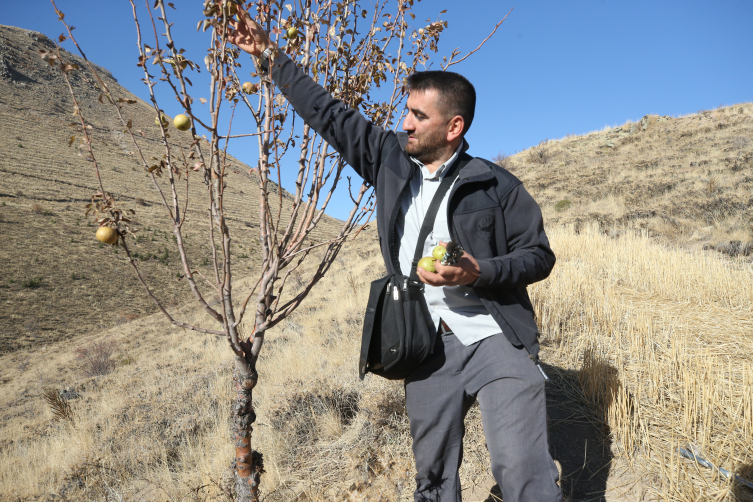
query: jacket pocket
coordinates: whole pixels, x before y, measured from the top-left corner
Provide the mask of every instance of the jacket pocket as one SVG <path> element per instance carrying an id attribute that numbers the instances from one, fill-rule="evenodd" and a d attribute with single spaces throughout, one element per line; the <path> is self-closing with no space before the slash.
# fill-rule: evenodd
<path id="1" fill-rule="evenodd" d="M 480 208 L 475 211 L 463 213 L 456 213 L 453 217 L 453 225 L 456 235 L 464 249 L 477 259 L 488 259 L 506 254 L 507 250 L 504 221 L 501 208 L 499 206 Z"/>

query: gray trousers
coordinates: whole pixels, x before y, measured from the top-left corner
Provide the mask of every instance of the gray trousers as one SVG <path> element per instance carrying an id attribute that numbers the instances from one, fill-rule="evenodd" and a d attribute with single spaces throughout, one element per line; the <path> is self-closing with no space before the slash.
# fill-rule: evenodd
<path id="1" fill-rule="evenodd" d="M 433 354 L 405 380 L 406 405 L 409 418 L 417 471 L 414 498 L 416 502 L 461 502 L 461 488 L 458 471 L 463 453 L 464 419 L 471 405 L 478 398 L 493 476 L 502 490 L 504 502 L 559 502 L 563 499 L 557 483 L 558 471 L 549 453 L 547 431 L 544 379 L 523 348 L 517 349 L 500 333 L 466 347 L 452 334 L 438 336 Z"/>

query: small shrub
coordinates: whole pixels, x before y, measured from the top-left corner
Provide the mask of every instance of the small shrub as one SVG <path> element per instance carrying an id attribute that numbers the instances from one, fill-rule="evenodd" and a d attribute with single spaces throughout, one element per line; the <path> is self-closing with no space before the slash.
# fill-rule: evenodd
<path id="1" fill-rule="evenodd" d="M 88 376 L 95 376 L 106 375 L 113 369 L 114 365 L 110 358 L 112 354 L 116 349 L 116 345 L 114 341 L 99 341 L 91 344 L 85 347 L 80 347 L 75 350 L 77 357 L 82 363 L 84 373 Z"/>
<path id="2" fill-rule="evenodd" d="M 501 167 L 509 171 L 511 166 L 510 157 L 505 153 L 500 151 L 498 154 L 492 157 L 492 161 Z"/>
<path id="3" fill-rule="evenodd" d="M 36 333 L 38 329 L 38 324 L 35 318 L 28 318 L 24 325 L 24 329 L 29 333 L 32 334 Z"/>
<path id="4" fill-rule="evenodd" d="M 555 212 L 562 212 L 567 210 L 571 208 L 572 204 L 572 202 L 568 199 L 564 199 L 559 201 L 554 205 Z"/>
<path id="5" fill-rule="evenodd" d="M 713 175 L 707 180 L 706 190 L 708 195 L 710 196 L 714 194 L 720 190 L 720 180 L 717 175 Z"/>
<path id="6" fill-rule="evenodd" d="M 537 145 L 529 150 L 528 156 L 531 163 L 546 164 L 553 156 L 550 148 L 548 145 L 548 140 L 544 140 Z"/>
<path id="7" fill-rule="evenodd" d="M 42 214 L 46 212 L 42 206 L 38 204 L 34 204 L 32 207 L 32 212 L 36 214 Z"/>
<path id="8" fill-rule="evenodd" d="M 121 312 L 116 315 L 114 321 L 116 326 L 122 325 L 132 321 L 138 318 L 140 316 L 136 313 L 131 313 Z"/>
<path id="9" fill-rule="evenodd" d="M 31 289 L 35 289 L 41 286 L 42 278 L 43 277 L 38 277 L 36 278 L 31 278 L 21 283 L 22 287 Z"/>
<path id="10" fill-rule="evenodd" d="M 737 137 L 733 137 L 731 142 L 733 147 L 739 149 L 743 149 L 747 147 L 750 142 L 751 141 L 747 138 L 742 136 L 735 136 Z"/>

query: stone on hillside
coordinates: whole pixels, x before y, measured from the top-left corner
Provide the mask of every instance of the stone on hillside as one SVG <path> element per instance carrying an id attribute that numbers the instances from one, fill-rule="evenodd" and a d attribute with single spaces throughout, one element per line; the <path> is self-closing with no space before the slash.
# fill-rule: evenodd
<path id="1" fill-rule="evenodd" d="M 641 130 L 644 131 L 648 129 L 649 123 L 649 115 L 645 115 L 640 121 Z"/>
<path id="2" fill-rule="evenodd" d="M 61 398 L 67 400 L 77 399 L 80 398 L 80 394 L 74 390 L 70 387 L 66 387 L 65 389 L 59 392 L 60 399 Z"/>

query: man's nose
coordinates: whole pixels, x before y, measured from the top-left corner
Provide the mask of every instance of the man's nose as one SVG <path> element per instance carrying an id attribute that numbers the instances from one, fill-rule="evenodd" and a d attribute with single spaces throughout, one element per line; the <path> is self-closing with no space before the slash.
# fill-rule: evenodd
<path id="1" fill-rule="evenodd" d="M 402 127 L 404 131 L 410 131 L 414 130 L 413 123 L 412 119 L 410 114 L 408 114 L 404 119 L 402 126 Z"/>

